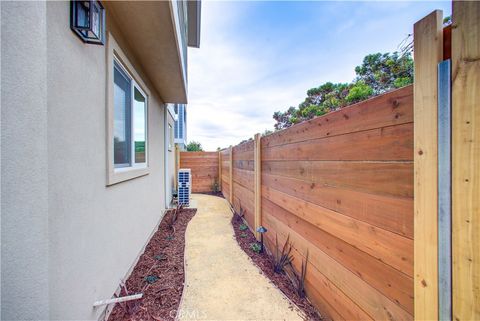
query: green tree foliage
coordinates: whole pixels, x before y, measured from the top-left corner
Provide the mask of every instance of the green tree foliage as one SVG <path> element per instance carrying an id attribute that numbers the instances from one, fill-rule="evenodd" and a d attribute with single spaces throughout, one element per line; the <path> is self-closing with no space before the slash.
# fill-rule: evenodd
<path id="1" fill-rule="evenodd" d="M 276 122 L 274 126 L 275 130 L 281 130 L 299 122 L 314 118 L 349 105 L 406 85 L 413 83 L 413 60 L 410 53 L 401 54 L 396 52 L 392 53 L 379 53 L 368 55 L 364 58 L 362 64 L 355 68 L 356 77 L 352 83 L 334 83 L 328 82 L 317 87 L 309 89 L 305 100 L 296 107 L 291 106 L 286 111 L 282 112 L 278 111 L 274 113 L 273 117 Z"/>
<path id="2" fill-rule="evenodd" d="M 358 81 L 358 82 L 351 86 L 351 87 L 348 94 L 345 99 L 349 103 L 355 103 L 360 101 L 365 100 L 372 96 L 373 92 L 373 89 L 362 81 Z"/>
<path id="3" fill-rule="evenodd" d="M 263 137 L 267 136 L 273 133 L 274 131 L 268 129 L 264 129 L 266 130 L 260 135 Z"/>
<path id="4" fill-rule="evenodd" d="M 357 76 L 356 81 L 362 81 L 367 85 L 371 87 L 374 95 L 378 95 L 396 88 L 409 84 L 413 82 L 413 61 L 410 54 L 405 55 L 401 55 L 397 52 L 391 53 L 386 53 L 383 54 L 379 53 L 367 55 L 363 60 L 362 65 L 356 67 L 355 70 Z"/>
<path id="5" fill-rule="evenodd" d="M 187 151 L 203 151 L 203 149 L 200 142 L 192 141 L 187 144 Z"/>

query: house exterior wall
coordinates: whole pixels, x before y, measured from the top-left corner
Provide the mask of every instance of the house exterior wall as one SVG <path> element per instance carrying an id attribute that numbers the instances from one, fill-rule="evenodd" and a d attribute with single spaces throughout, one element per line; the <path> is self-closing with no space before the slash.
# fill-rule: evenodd
<path id="1" fill-rule="evenodd" d="M 49 251 L 48 236 L 48 210 L 47 117 L 47 104 L 46 63 L 47 57 L 46 2 L 1 2 L 1 187 L 1 320 L 26 319 L 49 319 L 48 255 Z M 8 37 L 14 33 L 17 37 Z"/>
<path id="2" fill-rule="evenodd" d="M 2 246 L 2 319 L 98 319 L 104 311 L 104 307 L 93 309 L 92 305 L 95 300 L 110 298 L 133 265 L 163 215 L 166 206 L 165 193 L 166 177 L 165 162 L 165 106 L 135 59 L 115 24 L 114 18 L 107 13 L 107 27 L 147 86 L 150 92 L 148 110 L 149 174 L 106 187 L 107 175 L 106 68 L 107 46 L 86 45 L 69 28 L 69 2 L 2 3 Z M 13 40 L 3 35 L 15 35 Z"/>
<path id="3" fill-rule="evenodd" d="M 173 196 L 172 193 L 175 187 L 175 147 L 172 143 L 172 148 L 166 152 L 166 158 L 167 159 L 166 166 L 166 200 L 167 204 L 170 204 Z M 168 111 L 166 112 L 167 118 L 167 122 L 174 130 L 175 121 L 172 114 Z M 172 141 L 174 141 L 174 137 L 172 137 Z M 169 137 L 168 135 L 165 136 Z"/>

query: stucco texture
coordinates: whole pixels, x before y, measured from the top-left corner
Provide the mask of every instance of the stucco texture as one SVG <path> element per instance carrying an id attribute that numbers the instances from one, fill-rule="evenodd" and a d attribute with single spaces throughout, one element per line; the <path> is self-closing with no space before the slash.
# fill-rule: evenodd
<path id="1" fill-rule="evenodd" d="M 89 45 L 82 42 L 69 28 L 70 1 L 34 2 L 1 2 L 2 34 L 2 151 L 2 256 L 1 303 L 2 319 L 15 320 L 98 320 L 102 315 L 105 307 L 93 308 L 93 303 L 97 300 L 110 298 L 135 262 L 165 211 L 165 105 L 143 70 L 116 26 L 114 18 L 107 12 L 107 32 L 111 33 L 150 91 L 148 111 L 149 174 L 107 187 L 107 99 L 106 90 L 108 46 Z"/>
<path id="2" fill-rule="evenodd" d="M 46 2 L 10 2 L 2 1 L 0 5 L 1 9 L 1 305 L 1 320 L 28 319 L 49 319 L 48 258 L 49 254 L 48 232 L 48 222 L 47 105 L 46 63 L 47 59 Z"/>
<path id="3" fill-rule="evenodd" d="M 232 213 L 226 200 L 218 197 L 198 194 L 192 194 L 193 200 L 197 207 L 197 213 L 187 226 L 185 255 L 186 275 L 184 293 L 178 313 L 178 320 L 303 320 L 301 312 L 287 297 L 266 278 L 239 246 L 234 237 L 234 232 L 231 223 Z"/>

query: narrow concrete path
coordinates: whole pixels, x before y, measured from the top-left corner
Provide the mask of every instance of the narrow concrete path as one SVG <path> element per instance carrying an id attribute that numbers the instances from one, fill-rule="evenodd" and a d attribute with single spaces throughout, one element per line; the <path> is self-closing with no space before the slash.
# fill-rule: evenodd
<path id="1" fill-rule="evenodd" d="M 178 315 L 178 320 L 302 320 L 301 313 L 261 272 L 239 246 L 235 239 L 233 228 L 231 224 L 232 213 L 226 200 L 214 196 L 195 194 L 191 196 L 198 210 L 194 218 L 190 221 L 186 233 L 186 247 L 185 254 L 186 276 L 184 292 Z"/>

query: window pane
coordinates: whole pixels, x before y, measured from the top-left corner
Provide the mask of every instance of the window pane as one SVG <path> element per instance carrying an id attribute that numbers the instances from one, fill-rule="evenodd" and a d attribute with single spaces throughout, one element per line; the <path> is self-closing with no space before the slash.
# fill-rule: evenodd
<path id="1" fill-rule="evenodd" d="M 135 151 L 135 163 L 146 163 L 146 99 L 142 93 L 136 88 L 134 88 L 134 103 L 133 107 L 134 119 L 134 129 Z"/>
<path id="2" fill-rule="evenodd" d="M 130 108 L 131 104 L 131 81 L 115 62 L 114 71 L 114 126 L 113 130 L 114 134 L 114 161 L 115 167 L 123 167 L 130 166 L 131 160 L 131 112 Z"/>

